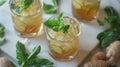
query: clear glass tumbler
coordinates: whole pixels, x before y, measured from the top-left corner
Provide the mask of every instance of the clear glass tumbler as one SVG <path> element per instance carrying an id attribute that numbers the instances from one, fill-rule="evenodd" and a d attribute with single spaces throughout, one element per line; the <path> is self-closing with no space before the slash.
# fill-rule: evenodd
<path id="1" fill-rule="evenodd" d="M 81 20 L 91 21 L 92 20 L 96 18 L 99 8 L 100 4 L 100 0 L 72 0 L 72 10 L 75 17 Z"/>
<path id="2" fill-rule="evenodd" d="M 69 16 L 65 16 L 63 20 L 63 21 L 65 24 L 69 24 L 70 26 L 68 30 L 68 33 L 66 34 L 63 33 L 63 31 L 56 32 L 51 29 L 50 29 L 46 27 L 46 32 L 49 45 L 49 52 L 52 57 L 58 60 L 67 61 L 74 59 L 78 52 L 79 48 L 79 42 L 80 38 L 81 28 L 79 21 L 74 18 Z M 51 18 L 57 18 L 58 16 L 54 17 Z"/>
<path id="3" fill-rule="evenodd" d="M 43 4 L 41 0 L 33 0 L 34 1 L 30 2 L 32 0 L 24 0 L 25 1 L 27 2 L 23 3 L 23 0 L 14 0 L 10 0 L 10 8 L 13 22 L 14 26 L 15 29 L 18 34 L 23 37 L 31 37 L 39 35 L 41 33 L 43 24 L 42 21 L 42 9 L 43 5 L 41 4 Z"/>

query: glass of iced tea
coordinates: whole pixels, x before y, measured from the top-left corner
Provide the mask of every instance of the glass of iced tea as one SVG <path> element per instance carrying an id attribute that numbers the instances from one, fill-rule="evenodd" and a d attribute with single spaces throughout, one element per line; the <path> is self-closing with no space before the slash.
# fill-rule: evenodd
<path id="1" fill-rule="evenodd" d="M 49 48 L 49 52 L 52 57 L 58 60 L 64 61 L 68 61 L 74 59 L 78 52 L 79 48 L 79 42 L 80 38 L 81 28 L 79 21 L 72 17 L 68 16 L 64 16 L 63 19 L 63 23 L 65 24 L 69 24 L 69 26 L 68 33 L 63 33 L 63 31 L 61 31 L 55 32 L 54 30 L 50 29 L 47 27 L 46 27 L 47 41 L 48 39 Z M 56 17 L 52 17 L 52 19 L 55 19 L 59 16 L 54 16 Z M 53 21 L 52 23 L 54 23 Z"/>
<path id="2" fill-rule="evenodd" d="M 100 0 L 72 0 L 72 10 L 75 17 L 81 20 L 91 21 L 92 20 L 96 18 L 99 8 L 100 4 Z"/>
<path id="3" fill-rule="evenodd" d="M 42 25 L 43 27 L 42 18 L 42 1 L 40 0 L 10 0 L 10 8 L 13 22 L 15 30 L 20 36 L 25 37 L 30 37 L 37 36 L 43 32 L 41 32 L 42 30 Z"/>

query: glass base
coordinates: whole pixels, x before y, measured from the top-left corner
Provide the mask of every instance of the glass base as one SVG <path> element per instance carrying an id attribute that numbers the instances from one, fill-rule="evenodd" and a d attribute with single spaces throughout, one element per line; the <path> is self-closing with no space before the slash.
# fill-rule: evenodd
<path id="1" fill-rule="evenodd" d="M 42 24 L 38 32 L 27 34 L 22 34 L 19 32 L 14 28 L 14 29 L 18 36 L 25 38 L 27 37 L 28 38 L 40 36 L 42 33 L 43 35 L 43 24 Z"/>
<path id="2" fill-rule="evenodd" d="M 55 57 L 49 50 L 49 55 L 53 58 L 58 61 L 65 61 L 65 62 L 74 60 L 77 56 L 79 52 L 79 49 L 73 56 L 69 56 L 69 58 L 59 58 Z"/>

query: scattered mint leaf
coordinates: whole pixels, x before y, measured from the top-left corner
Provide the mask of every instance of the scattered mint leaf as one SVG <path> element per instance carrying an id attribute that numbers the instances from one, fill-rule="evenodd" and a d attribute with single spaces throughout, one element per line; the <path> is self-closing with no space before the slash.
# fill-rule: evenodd
<path id="1" fill-rule="evenodd" d="M 44 12 L 48 14 L 52 14 L 57 12 L 59 0 L 52 0 L 53 5 L 44 3 L 43 8 Z"/>
<path id="2" fill-rule="evenodd" d="M 59 2 L 59 0 L 52 0 L 53 4 L 56 6 L 58 6 Z"/>
<path id="3" fill-rule="evenodd" d="M 7 0 L 0 0 L 0 6 L 2 6 L 6 1 Z"/>
<path id="4" fill-rule="evenodd" d="M 36 46 L 31 53 L 27 53 L 26 49 L 24 45 L 23 43 L 22 45 L 22 43 L 18 41 L 16 45 L 16 49 L 17 57 L 18 61 L 21 66 L 22 67 L 53 67 L 53 62 L 49 61 L 48 59 L 42 58 L 38 58 L 37 56 L 41 49 L 41 47 L 40 46 Z"/>
<path id="5" fill-rule="evenodd" d="M 47 59 L 43 58 L 38 58 L 38 57 L 34 59 L 33 58 L 32 62 L 28 62 L 28 65 L 25 66 L 31 65 L 29 66 L 31 67 L 53 67 L 53 64 L 55 64 Z"/>
<path id="6" fill-rule="evenodd" d="M 4 26 L 0 24 L 0 36 L 1 38 L 4 37 L 5 33 L 5 30 L 4 32 L 5 28 Z"/>
<path id="7" fill-rule="evenodd" d="M 24 62 L 26 62 L 26 60 L 28 56 L 28 54 L 25 48 L 24 44 L 18 41 L 16 45 L 16 51 L 18 62 L 20 65 Z"/>
<path id="8" fill-rule="evenodd" d="M 5 39 L 0 39 L 0 46 L 6 43 L 6 39 L 4 38 Z"/>
<path id="9" fill-rule="evenodd" d="M 36 58 L 36 57 L 39 53 L 41 49 L 41 48 L 42 47 L 38 46 L 34 48 L 32 52 L 28 57 L 27 60 L 30 60 Z"/>
<path id="10" fill-rule="evenodd" d="M 45 13 L 50 14 L 56 13 L 57 12 L 57 8 L 55 6 L 48 4 L 46 4 L 44 3 L 43 9 Z"/>
<path id="11" fill-rule="evenodd" d="M 102 26 L 106 23 L 105 19 L 104 21 L 97 20 L 97 21 L 101 27 Z"/>
<path id="12" fill-rule="evenodd" d="M 116 41 L 120 41 L 120 35 L 119 37 L 120 33 L 120 23 L 118 22 L 119 18 L 118 14 L 113 7 L 109 6 L 107 7 L 104 8 L 104 9 L 107 14 L 107 16 L 104 20 L 100 21 L 102 20 L 98 20 L 98 23 L 101 25 L 103 25 L 107 22 L 111 27 L 108 29 L 102 32 L 97 35 L 97 39 L 100 41 L 100 45 L 104 48 L 108 47 L 112 42 Z"/>
<path id="13" fill-rule="evenodd" d="M 52 19 L 48 19 L 44 24 L 49 28 L 56 32 L 63 30 L 63 34 L 64 32 L 66 35 L 67 31 L 68 33 L 69 25 L 65 25 L 63 21 L 64 17 L 64 13 L 62 13 L 57 17 L 59 18 L 54 19 L 56 18 Z"/>
<path id="14" fill-rule="evenodd" d="M 109 6 L 108 6 L 104 8 L 104 10 L 107 14 L 107 17 L 103 19 L 105 20 L 98 20 L 98 23 L 103 26 L 106 22 L 107 23 L 111 25 L 111 27 L 115 27 L 119 19 L 118 13 L 115 11 L 113 7 Z"/>

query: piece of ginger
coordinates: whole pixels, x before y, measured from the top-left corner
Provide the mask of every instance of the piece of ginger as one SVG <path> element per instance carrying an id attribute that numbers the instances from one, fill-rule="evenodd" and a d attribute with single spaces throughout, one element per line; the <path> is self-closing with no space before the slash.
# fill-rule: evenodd
<path id="1" fill-rule="evenodd" d="M 106 56 L 103 52 L 99 52 L 94 55 L 92 57 L 89 62 L 84 65 L 84 67 L 107 67 Z"/>
<path id="2" fill-rule="evenodd" d="M 106 55 L 108 59 L 109 57 L 109 62 L 111 63 L 115 63 L 118 59 L 120 56 L 120 41 L 116 41 L 112 43 L 111 43 L 109 47 L 107 47 L 106 51 Z"/>

